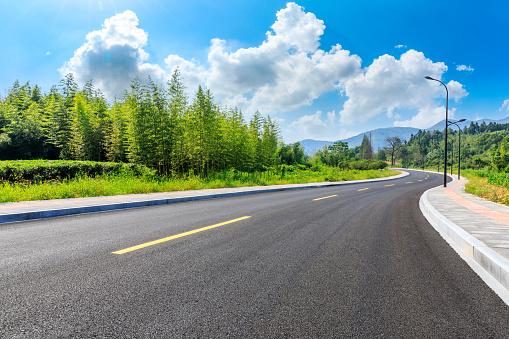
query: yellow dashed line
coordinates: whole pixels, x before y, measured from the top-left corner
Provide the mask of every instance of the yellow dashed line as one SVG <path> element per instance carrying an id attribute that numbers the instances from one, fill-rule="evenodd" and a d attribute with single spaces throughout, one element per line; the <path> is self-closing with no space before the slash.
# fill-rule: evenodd
<path id="1" fill-rule="evenodd" d="M 362 191 L 367 190 L 370 188 L 366 188 L 362 189 L 360 189 L 357 191 Z"/>
<path id="2" fill-rule="evenodd" d="M 314 199 L 312 200 L 315 201 L 316 201 L 329 198 L 338 196 L 336 195 L 333 195 L 325 197 Z"/>
<path id="3" fill-rule="evenodd" d="M 385 187 L 394 186 L 396 184 L 388 184 L 390 185 L 385 185 Z"/>
<path id="4" fill-rule="evenodd" d="M 207 230 L 229 224 L 246 219 L 250 218 L 250 216 L 245 216 L 243 217 L 224 222 L 205 227 L 186 232 L 160 239 L 134 246 L 124 249 L 117 251 L 111 253 L 113 254 L 122 254 L 137 250 L 143 248 L 175 239 L 189 235 Z"/>

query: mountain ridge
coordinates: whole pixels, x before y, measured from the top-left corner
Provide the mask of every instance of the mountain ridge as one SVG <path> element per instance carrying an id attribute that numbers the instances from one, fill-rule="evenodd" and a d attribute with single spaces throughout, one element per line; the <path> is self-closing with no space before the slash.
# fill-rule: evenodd
<path id="1" fill-rule="evenodd" d="M 422 129 L 410 127 L 393 127 L 379 128 L 361 133 L 349 138 L 337 140 L 348 143 L 348 147 L 353 148 L 360 145 L 364 136 L 364 135 L 371 136 L 374 152 L 386 146 L 385 141 L 386 137 L 398 137 L 403 140 L 409 140 L 412 134 L 416 134 L 420 130 L 426 131 L 443 130 L 445 127 L 445 118 L 443 120 L 426 129 Z M 309 139 L 304 139 L 299 141 L 308 155 L 320 150 L 324 148 L 322 147 L 331 145 L 336 141 L 332 141 Z M 509 123 L 509 116 L 505 117 L 505 118 L 497 120 L 489 119 L 471 120 L 467 120 L 458 124 L 461 128 L 468 127 L 472 121 L 480 124 L 484 121 L 487 125 L 491 122 L 498 123 Z M 452 126 L 454 129 L 456 126 Z"/>

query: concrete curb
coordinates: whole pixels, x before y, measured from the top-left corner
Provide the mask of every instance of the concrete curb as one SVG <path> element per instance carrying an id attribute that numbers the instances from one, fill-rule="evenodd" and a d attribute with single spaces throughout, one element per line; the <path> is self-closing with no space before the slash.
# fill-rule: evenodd
<path id="1" fill-rule="evenodd" d="M 507 290 L 509 290 L 509 261 L 481 241 L 474 237 L 438 212 L 429 202 L 427 196 L 429 191 L 436 188 L 429 189 L 421 196 L 419 204 L 421 211 L 428 221 L 436 228 L 440 229 L 451 238 L 458 247 L 467 255 L 471 258 L 502 285 Z"/>
<path id="2" fill-rule="evenodd" d="M 220 193 L 215 193 L 200 195 L 194 195 L 168 198 L 156 199 L 145 198 L 144 200 L 113 203 L 100 204 L 89 206 L 43 210 L 27 212 L 4 214 L 0 214 L 0 224 L 7 223 L 40 219 L 67 216 L 80 214 L 101 212 L 125 209 L 144 207 L 192 201 L 213 199 L 253 194 L 274 192 L 290 190 L 327 187 L 367 183 L 379 181 L 386 181 L 398 179 L 410 175 L 402 169 L 398 169 L 403 173 L 391 177 L 361 180 L 356 181 L 334 182 L 307 184 L 295 184 L 294 186 L 276 187 L 272 187 L 268 188 L 259 186 L 254 188 L 243 188 L 239 191 Z M 193 191 L 195 193 L 200 191 Z"/>

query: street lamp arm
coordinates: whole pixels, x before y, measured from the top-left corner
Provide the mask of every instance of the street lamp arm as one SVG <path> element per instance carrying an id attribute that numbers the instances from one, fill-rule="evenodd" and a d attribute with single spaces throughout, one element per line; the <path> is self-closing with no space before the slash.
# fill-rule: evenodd
<path id="1" fill-rule="evenodd" d="M 449 125 L 453 125 L 453 124 L 457 126 L 459 128 L 461 127 L 458 124 L 458 123 L 466 121 L 466 119 L 459 119 L 461 120 L 453 121 L 447 121 L 448 127 Z"/>
<path id="2" fill-rule="evenodd" d="M 425 79 L 429 80 L 433 80 L 438 82 L 442 84 L 445 87 L 447 95 L 448 95 L 448 90 L 446 85 L 440 80 L 427 76 L 425 76 Z"/>

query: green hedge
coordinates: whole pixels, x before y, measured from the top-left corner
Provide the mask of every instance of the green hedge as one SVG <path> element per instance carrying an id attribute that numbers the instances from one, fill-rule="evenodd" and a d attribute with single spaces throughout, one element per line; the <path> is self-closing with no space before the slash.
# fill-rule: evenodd
<path id="1" fill-rule="evenodd" d="M 120 163 L 83 161 L 52 160 L 26 160 L 24 161 L 0 161 L 0 181 L 17 182 L 22 181 L 39 182 L 53 180 L 71 179 L 80 176 L 94 177 L 106 174 L 122 174 L 140 176 L 155 176 L 155 171 L 141 165 Z"/>
<path id="2" fill-rule="evenodd" d="M 359 170 L 369 170 L 380 169 L 384 169 L 388 166 L 386 162 L 382 161 L 364 160 L 360 160 L 358 161 L 354 161 L 349 163 L 349 165 L 350 169 Z"/>

